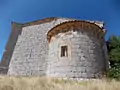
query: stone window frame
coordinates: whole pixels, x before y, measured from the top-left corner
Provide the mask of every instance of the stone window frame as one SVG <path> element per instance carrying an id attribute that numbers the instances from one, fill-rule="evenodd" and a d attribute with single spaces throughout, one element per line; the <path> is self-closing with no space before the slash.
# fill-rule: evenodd
<path id="1" fill-rule="evenodd" d="M 67 45 L 63 45 L 62 47 L 61 45 L 61 49 L 60 56 L 63 57 L 68 57 L 68 46 Z"/>
<path id="2" fill-rule="evenodd" d="M 68 39 L 68 41 L 63 41 L 61 40 L 58 44 L 58 58 L 59 60 L 63 60 L 68 59 L 66 60 L 71 60 L 71 52 L 72 54 L 71 49 L 71 43 Z M 61 57 L 61 46 L 67 46 L 68 48 L 68 57 Z"/>

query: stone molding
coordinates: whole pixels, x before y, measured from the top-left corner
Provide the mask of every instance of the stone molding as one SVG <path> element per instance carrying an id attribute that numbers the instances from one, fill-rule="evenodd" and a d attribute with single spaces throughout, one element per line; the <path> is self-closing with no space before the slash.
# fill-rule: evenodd
<path id="1" fill-rule="evenodd" d="M 85 29 L 86 30 L 93 30 L 92 33 L 94 30 L 95 34 L 95 36 L 96 34 L 98 38 L 104 38 L 106 31 L 106 30 L 100 27 L 94 23 L 89 22 L 85 21 L 77 20 L 73 20 L 75 21 L 70 21 L 64 22 L 58 25 L 57 25 L 50 30 L 47 34 L 47 40 L 50 42 L 52 36 L 53 36 L 59 33 L 66 32 L 72 29 L 73 30 Z"/>

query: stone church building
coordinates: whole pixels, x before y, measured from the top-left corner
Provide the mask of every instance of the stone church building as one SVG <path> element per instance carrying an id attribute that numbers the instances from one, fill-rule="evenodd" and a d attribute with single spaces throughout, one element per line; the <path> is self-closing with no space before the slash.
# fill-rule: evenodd
<path id="1" fill-rule="evenodd" d="M 22 23 L 18 23 L 12 22 L 12 28 L 11 33 L 4 52 L 0 65 L 0 74 L 14 75 L 27 76 L 48 76 L 62 78 L 102 78 L 105 74 L 108 67 L 108 62 L 106 57 L 107 53 L 105 39 L 106 30 L 105 30 L 102 22 L 94 21 L 70 19 L 71 18 L 46 18 L 44 19 L 35 21 L 21 24 Z"/>

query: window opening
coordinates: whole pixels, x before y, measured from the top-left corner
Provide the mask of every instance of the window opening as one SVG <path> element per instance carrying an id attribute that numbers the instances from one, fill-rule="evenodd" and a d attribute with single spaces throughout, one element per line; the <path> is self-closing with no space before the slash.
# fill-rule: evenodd
<path id="1" fill-rule="evenodd" d="M 68 57 L 68 46 L 61 46 L 61 57 Z"/>

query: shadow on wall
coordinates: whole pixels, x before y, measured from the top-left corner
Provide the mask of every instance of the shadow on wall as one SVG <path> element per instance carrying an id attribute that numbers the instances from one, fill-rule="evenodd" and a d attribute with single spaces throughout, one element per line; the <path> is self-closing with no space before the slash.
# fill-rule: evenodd
<path id="1" fill-rule="evenodd" d="M 10 60 L 11 60 L 14 48 L 16 44 L 18 37 L 21 33 L 22 32 L 21 28 L 22 30 L 22 24 L 20 24 L 12 22 L 12 30 L 8 41 L 6 45 L 4 53 L 2 57 L 2 59 L 0 63 L 0 74 L 7 74 L 8 69 Z"/>

